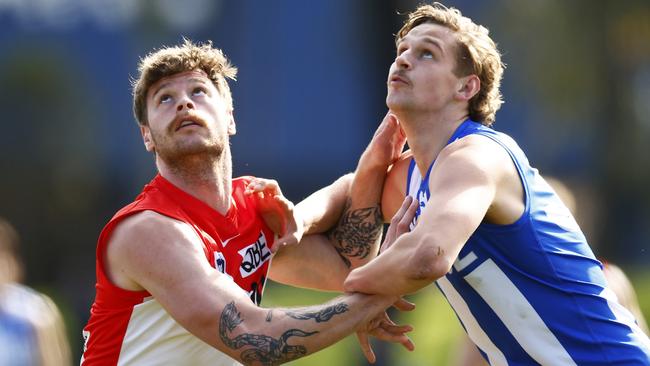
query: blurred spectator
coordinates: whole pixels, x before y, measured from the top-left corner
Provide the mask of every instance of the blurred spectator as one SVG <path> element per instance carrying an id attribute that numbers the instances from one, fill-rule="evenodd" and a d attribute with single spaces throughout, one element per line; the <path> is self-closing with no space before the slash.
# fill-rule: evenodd
<path id="1" fill-rule="evenodd" d="M 61 316 L 56 306 L 50 298 L 20 283 L 23 273 L 23 269 L 18 254 L 19 237 L 15 229 L 4 219 L 0 218 L 0 350 L 0 365 L 5 366 L 33 365 L 52 366 L 70 365 L 70 353 Z"/>

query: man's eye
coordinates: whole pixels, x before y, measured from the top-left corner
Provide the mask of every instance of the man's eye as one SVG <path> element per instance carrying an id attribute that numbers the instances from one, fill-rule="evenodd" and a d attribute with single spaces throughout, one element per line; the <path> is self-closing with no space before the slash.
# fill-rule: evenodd
<path id="1" fill-rule="evenodd" d="M 194 95 L 203 95 L 207 94 L 205 89 L 201 87 L 198 87 L 194 89 L 192 93 Z"/>
<path id="2" fill-rule="evenodd" d="M 166 103 L 170 101 L 172 99 L 170 95 L 164 94 L 166 95 L 162 95 L 159 99 L 159 103 Z"/>
<path id="3" fill-rule="evenodd" d="M 427 50 L 425 50 L 421 52 L 421 57 L 425 59 L 432 59 L 434 58 L 433 53 Z"/>

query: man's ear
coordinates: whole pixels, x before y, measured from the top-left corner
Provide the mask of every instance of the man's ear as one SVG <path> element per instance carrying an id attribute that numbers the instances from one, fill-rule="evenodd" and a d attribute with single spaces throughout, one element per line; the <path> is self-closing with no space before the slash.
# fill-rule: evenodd
<path id="1" fill-rule="evenodd" d="M 459 99 L 468 101 L 474 97 L 478 93 L 480 89 L 480 80 L 477 75 L 472 74 L 464 77 L 460 79 L 457 91 L 456 90 L 456 95 Z"/>
<path id="2" fill-rule="evenodd" d="M 155 144 L 151 136 L 151 132 L 149 126 L 143 125 L 141 125 L 140 128 L 144 144 L 147 151 L 151 152 L 155 152 Z"/>
<path id="3" fill-rule="evenodd" d="M 228 127 L 228 134 L 231 135 L 235 135 L 236 133 L 236 125 L 234 119 L 233 111 L 231 108 L 228 112 L 228 120 L 229 118 Z"/>

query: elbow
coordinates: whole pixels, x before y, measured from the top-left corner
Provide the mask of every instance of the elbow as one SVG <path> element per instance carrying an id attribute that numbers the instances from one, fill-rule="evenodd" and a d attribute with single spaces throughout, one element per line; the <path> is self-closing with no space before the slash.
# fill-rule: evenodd
<path id="1" fill-rule="evenodd" d="M 377 282 L 372 280 L 374 277 L 367 272 L 366 267 L 362 267 L 351 271 L 347 277 L 343 282 L 343 291 L 346 293 L 352 293 L 356 292 L 368 294 L 373 294 L 380 293 L 377 288 Z"/>
<path id="2" fill-rule="evenodd" d="M 422 243 L 413 253 L 409 262 L 410 274 L 411 279 L 417 281 L 433 282 L 447 274 L 450 270 L 453 263 L 446 254 L 444 249 L 440 246 L 430 241 Z"/>

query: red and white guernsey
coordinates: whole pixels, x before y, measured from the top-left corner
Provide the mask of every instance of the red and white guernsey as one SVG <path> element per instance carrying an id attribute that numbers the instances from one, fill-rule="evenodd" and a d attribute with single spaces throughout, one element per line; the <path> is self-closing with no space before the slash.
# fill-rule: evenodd
<path id="1" fill-rule="evenodd" d="M 233 179 L 232 205 L 225 217 L 201 201 L 178 188 L 158 174 L 146 187 L 134 202 L 117 212 L 104 228 L 98 240 L 96 259 L 96 297 L 91 309 L 91 316 L 83 332 L 85 344 L 81 365 L 239 365 L 236 361 L 205 343 L 178 324 L 147 291 L 129 291 L 117 287 L 108 279 L 103 265 L 108 241 L 116 226 L 127 216 L 146 210 L 151 210 L 191 225 L 202 240 L 206 259 L 211 266 L 226 274 L 251 296 L 252 302 L 260 303 L 269 265 L 274 237 L 272 232 L 258 214 L 255 200 L 250 196 L 243 195 L 251 177 Z"/>

